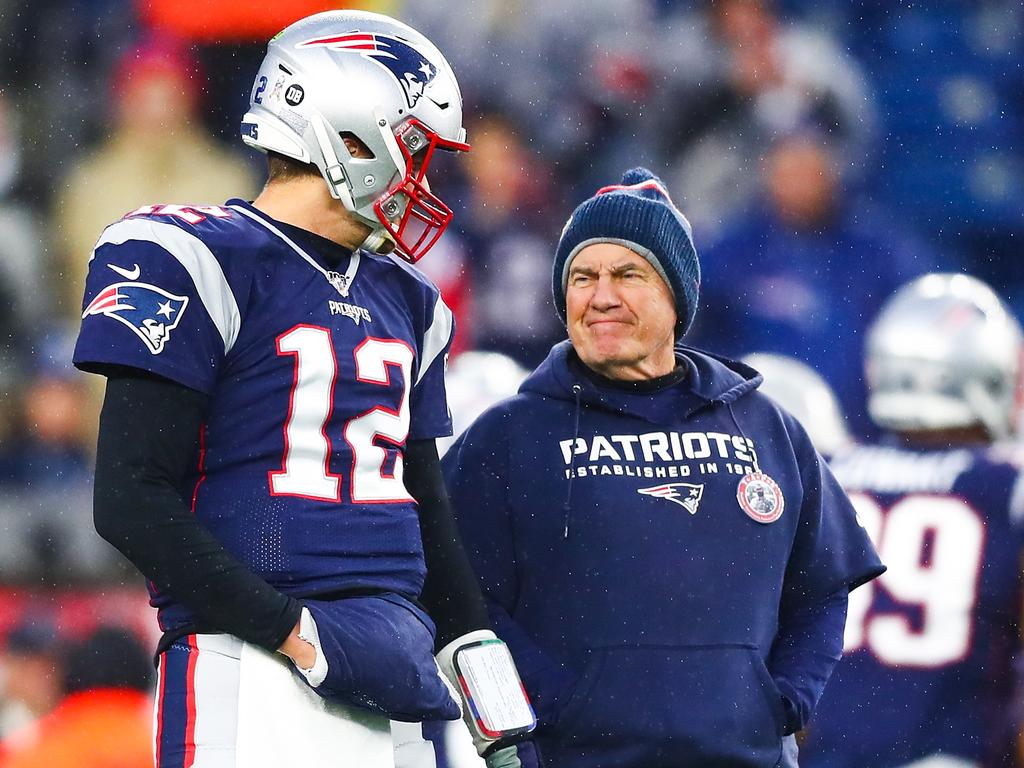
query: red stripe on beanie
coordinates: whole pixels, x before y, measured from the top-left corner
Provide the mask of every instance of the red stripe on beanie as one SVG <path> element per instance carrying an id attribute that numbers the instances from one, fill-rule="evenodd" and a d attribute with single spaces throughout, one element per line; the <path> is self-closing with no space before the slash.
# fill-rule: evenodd
<path id="1" fill-rule="evenodd" d="M 656 180 L 650 179 L 642 182 L 630 185 L 619 184 L 606 186 L 601 188 L 597 191 L 595 196 L 604 194 L 615 191 L 626 190 L 635 190 L 652 189 L 657 191 L 666 198 L 667 201 L 675 207 L 665 187 Z"/>

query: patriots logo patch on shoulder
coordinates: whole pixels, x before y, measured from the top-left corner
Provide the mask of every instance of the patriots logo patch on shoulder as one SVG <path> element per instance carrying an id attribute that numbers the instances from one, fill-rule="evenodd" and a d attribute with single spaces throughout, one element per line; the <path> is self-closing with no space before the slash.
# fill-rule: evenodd
<path id="1" fill-rule="evenodd" d="M 150 352 L 155 355 L 162 352 L 171 332 L 178 324 L 188 304 L 188 297 L 173 295 L 156 286 L 146 283 L 133 281 L 113 284 L 104 289 L 91 301 L 82 314 L 83 319 L 91 315 L 104 315 L 112 318 L 127 326 L 143 341 Z"/>
<path id="2" fill-rule="evenodd" d="M 326 47 L 336 50 L 348 51 L 360 54 L 373 60 L 385 68 L 398 80 L 410 109 L 415 106 L 437 74 L 437 69 L 423 54 L 407 41 L 391 35 L 364 33 L 350 33 L 311 39 L 299 43 L 296 47 Z"/>
<path id="3" fill-rule="evenodd" d="M 647 488 L 637 489 L 639 494 L 651 496 L 667 500 L 682 506 L 692 515 L 696 514 L 703 494 L 704 484 L 669 483 Z"/>

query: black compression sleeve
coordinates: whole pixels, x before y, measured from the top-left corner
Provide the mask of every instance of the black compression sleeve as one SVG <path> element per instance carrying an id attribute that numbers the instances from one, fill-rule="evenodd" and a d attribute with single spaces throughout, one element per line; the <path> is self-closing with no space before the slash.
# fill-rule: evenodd
<path id="1" fill-rule="evenodd" d="M 471 631 L 491 627 L 482 593 L 462 544 L 445 486 L 434 440 L 420 440 L 407 443 L 404 460 L 404 478 L 407 489 L 417 501 L 427 570 L 426 580 L 421 598 L 437 627 L 437 648 L 442 648 L 456 638 Z"/>
<path id="2" fill-rule="evenodd" d="M 269 650 L 277 650 L 295 625 L 302 605 L 276 590 L 237 561 L 194 516 L 178 489 L 197 457 L 199 434 L 207 403 L 207 396 L 162 378 L 120 372 L 109 377 L 100 422 L 94 495 L 94 520 L 98 533 L 126 556 L 154 584 L 192 612 L 201 628 L 228 633 Z"/>

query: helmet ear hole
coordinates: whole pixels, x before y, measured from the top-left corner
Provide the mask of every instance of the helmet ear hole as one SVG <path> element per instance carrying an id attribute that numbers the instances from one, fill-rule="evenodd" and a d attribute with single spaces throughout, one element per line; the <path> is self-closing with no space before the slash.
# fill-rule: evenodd
<path id="1" fill-rule="evenodd" d="M 342 131 L 339 134 L 350 154 L 353 158 L 374 160 L 376 156 L 365 142 L 364 142 L 351 131 Z"/>

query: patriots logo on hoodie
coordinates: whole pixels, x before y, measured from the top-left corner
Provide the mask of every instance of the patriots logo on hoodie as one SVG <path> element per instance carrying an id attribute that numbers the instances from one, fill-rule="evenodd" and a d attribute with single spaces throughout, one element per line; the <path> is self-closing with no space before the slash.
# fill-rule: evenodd
<path id="1" fill-rule="evenodd" d="M 669 483 L 647 488 L 638 489 L 638 493 L 664 499 L 683 506 L 692 516 L 696 513 L 703 494 L 704 484 L 699 485 L 684 483 Z M 683 489 L 682 493 L 679 489 Z"/>
<path id="2" fill-rule="evenodd" d="M 83 313 L 83 319 L 91 315 L 104 315 L 112 318 L 127 326 L 143 341 L 150 352 L 155 355 L 162 352 L 172 330 L 177 326 L 188 303 L 188 297 L 173 295 L 151 284 L 139 282 L 122 282 L 111 285 L 104 289 L 88 304 Z"/>

